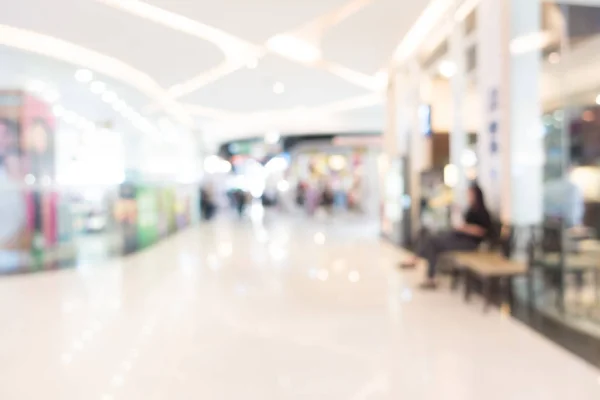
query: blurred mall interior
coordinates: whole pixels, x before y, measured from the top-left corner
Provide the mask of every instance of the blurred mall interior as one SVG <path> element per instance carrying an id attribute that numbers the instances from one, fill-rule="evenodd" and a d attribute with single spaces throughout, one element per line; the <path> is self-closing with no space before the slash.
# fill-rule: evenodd
<path id="1" fill-rule="evenodd" d="M 357 400 L 600 399 L 600 50 L 600 0 L 221 0 L 0 0 L 0 399 L 74 399 Z"/>

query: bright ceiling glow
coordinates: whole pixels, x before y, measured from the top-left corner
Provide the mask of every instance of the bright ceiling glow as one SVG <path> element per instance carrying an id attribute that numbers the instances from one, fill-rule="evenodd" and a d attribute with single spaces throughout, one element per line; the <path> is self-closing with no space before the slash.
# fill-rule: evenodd
<path id="1" fill-rule="evenodd" d="M 47 85 L 46 83 L 40 80 L 32 80 L 26 84 L 26 89 L 31 92 L 36 93 L 40 93 L 46 89 Z"/>
<path id="2" fill-rule="evenodd" d="M 280 82 L 276 82 L 273 86 L 273 93 L 278 94 L 282 94 L 285 92 L 285 88 L 284 84 Z"/>
<path id="3" fill-rule="evenodd" d="M 289 166 L 288 162 L 285 158 L 281 157 L 273 157 L 272 159 L 268 161 L 265 165 L 266 170 L 271 173 L 282 172 L 286 170 Z"/>
<path id="4" fill-rule="evenodd" d="M 75 79 L 79 82 L 84 83 L 88 83 L 92 81 L 94 76 L 92 71 L 88 69 L 80 69 L 75 72 Z"/>
<path id="5" fill-rule="evenodd" d="M 184 126 L 189 127 L 194 123 L 192 119 L 179 104 L 175 103 L 155 81 L 148 75 L 117 59 L 75 44 L 43 34 L 0 24 L 0 44 L 10 47 L 56 59 L 77 66 L 89 68 L 123 83 L 138 90 L 153 100 L 170 115 Z"/>
<path id="6" fill-rule="evenodd" d="M 403 38 L 394 55 L 394 60 L 400 64 L 408 60 L 419 47 L 435 26 L 443 19 L 450 7 L 454 5 L 454 0 L 432 0 L 408 32 Z"/>
<path id="7" fill-rule="evenodd" d="M 226 32 L 199 22 L 182 15 L 165 10 L 139 0 L 95 0 L 111 7 L 117 8 L 134 15 L 168 27 L 175 30 L 191 35 L 210 42 L 219 47 L 224 53 L 228 60 L 243 64 L 252 56 L 257 56 L 260 52 L 258 47 L 250 43 L 236 37 Z"/>
<path id="8" fill-rule="evenodd" d="M 453 188 L 458 184 L 459 176 L 459 171 L 456 165 L 450 164 L 449 164 L 444 167 L 443 173 L 443 177 L 445 185 L 451 188 Z"/>
<path id="9" fill-rule="evenodd" d="M 60 98 L 61 96 L 59 91 L 55 89 L 50 89 L 45 91 L 44 91 L 42 96 L 44 100 L 48 102 L 49 103 L 56 103 Z"/>
<path id="10" fill-rule="evenodd" d="M 168 89 L 168 93 L 172 99 L 175 99 L 194 92 L 212 82 L 214 82 L 240 69 L 240 65 L 228 62 L 224 62 L 219 65 L 188 80 L 182 83 L 177 84 Z"/>
<path id="11" fill-rule="evenodd" d="M 117 100 L 117 101 L 113 103 L 113 109 L 118 112 L 122 111 L 123 110 L 127 107 L 126 103 L 122 100 Z"/>
<path id="12" fill-rule="evenodd" d="M 193 92 L 244 67 L 252 69 L 256 68 L 257 59 L 264 54 L 265 49 L 218 29 L 189 18 L 146 3 L 139 0 L 96 0 L 96 1 L 184 33 L 209 41 L 219 47 L 225 54 L 226 60 L 216 67 L 182 83 L 175 85 L 169 89 L 169 101 Z M 300 30 L 305 33 L 312 32 L 308 35 L 296 36 L 288 34 L 277 35 L 268 40 L 266 47 L 273 52 L 294 61 L 317 68 L 326 70 L 353 84 L 371 89 L 377 90 L 376 79 L 367 75 L 339 66 L 346 73 L 340 73 L 327 66 L 315 62 L 321 61 L 321 52 L 319 48 L 301 37 L 309 36 L 317 41 L 323 36 L 326 31 L 375 1 L 373 0 L 353 0 L 338 8 L 309 22 Z M 151 111 L 155 111 L 155 106 L 151 106 Z"/>
<path id="13" fill-rule="evenodd" d="M 346 159 L 344 156 L 340 155 L 333 155 L 329 157 L 328 162 L 329 168 L 334 171 L 339 171 L 343 170 L 346 166 L 347 164 Z"/>
<path id="14" fill-rule="evenodd" d="M 274 36 L 267 41 L 267 48 L 272 51 L 286 58 L 305 64 L 312 64 L 320 60 L 321 56 L 321 52 L 320 49 L 308 42 L 291 35 L 284 34 Z"/>
<path id="15" fill-rule="evenodd" d="M 54 114 L 57 117 L 61 117 L 63 114 L 64 116 L 65 111 L 64 107 L 60 105 L 54 105 L 52 109 Z"/>
<path id="16" fill-rule="evenodd" d="M 108 90 L 106 90 L 101 96 L 101 100 L 106 103 L 112 104 L 113 103 L 117 100 L 117 96 L 115 93 Z"/>
<path id="17" fill-rule="evenodd" d="M 97 94 L 101 94 L 105 92 L 106 90 L 106 84 L 100 81 L 93 81 L 90 85 L 90 89 L 92 93 Z"/>
<path id="18" fill-rule="evenodd" d="M 280 192 L 287 192 L 290 188 L 290 183 L 286 180 L 282 180 L 278 182 L 277 187 Z"/>
<path id="19" fill-rule="evenodd" d="M 470 149 L 465 149 L 462 154 L 461 157 L 461 163 L 464 167 L 471 168 L 476 166 L 477 164 L 477 156 L 474 150 Z"/>
<path id="20" fill-rule="evenodd" d="M 265 143 L 270 144 L 276 144 L 280 141 L 281 137 L 278 131 L 269 131 L 265 136 Z"/>
<path id="21" fill-rule="evenodd" d="M 114 92 L 110 91 L 105 91 L 102 95 L 101 99 L 105 102 L 110 104 L 114 103 L 118 100 L 118 96 Z"/>
<path id="22" fill-rule="evenodd" d="M 457 71 L 457 67 L 455 63 L 451 61 L 447 60 L 442 60 L 439 64 L 438 69 L 439 73 L 445 78 L 451 78 L 455 75 Z"/>
<path id="23" fill-rule="evenodd" d="M 231 163 L 224 159 L 215 155 L 206 157 L 204 161 L 204 171 L 208 174 L 226 174 L 230 172 L 232 168 Z"/>
<path id="24" fill-rule="evenodd" d="M 540 31 L 523 35 L 513 39 L 510 43 L 510 50 L 511 54 L 516 55 L 528 53 L 534 51 L 539 51 L 551 43 L 553 39 L 552 33 L 548 31 Z"/>
<path id="25" fill-rule="evenodd" d="M 320 68 L 339 77 L 340 78 L 359 87 L 374 91 L 380 91 L 385 88 L 385 84 L 382 85 L 382 75 L 375 75 L 375 76 L 362 73 L 332 62 L 323 61 L 319 63 Z"/>

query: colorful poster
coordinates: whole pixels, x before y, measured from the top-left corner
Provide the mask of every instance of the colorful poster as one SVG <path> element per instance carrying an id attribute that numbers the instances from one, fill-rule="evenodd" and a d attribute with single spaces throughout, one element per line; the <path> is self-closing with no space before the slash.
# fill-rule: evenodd
<path id="1" fill-rule="evenodd" d="M 190 194 L 185 188 L 181 188 L 177 190 L 177 197 L 175 207 L 176 218 L 177 224 L 177 229 L 182 229 L 190 225 L 191 210 L 191 206 L 190 202 L 191 198 Z"/>
<path id="2" fill-rule="evenodd" d="M 129 183 L 125 183 L 120 186 L 119 191 L 119 198 L 116 202 L 114 208 L 114 216 L 115 220 L 120 227 L 122 233 L 123 245 L 123 250 L 126 255 L 136 251 L 138 248 L 138 242 L 137 227 L 138 215 L 136 197 L 136 189 L 134 185 Z"/>
<path id="3" fill-rule="evenodd" d="M 173 189 L 167 188 L 159 188 L 158 209 L 158 224 L 159 234 L 161 238 L 168 236 L 176 231 L 175 216 L 175 197 Z"/>
<path id="4" fill-rule="evenodd" d="M 0 229 L 0 268 L 11 270 L 28 267 L 33 264 L 40 266 L 48 256 L 47 251 L 56 248 L 58 240 L 56 211 L 58 195 L 52 188 L 54 177 L 54 139 L 55 121 L 49 106 L 45 103 L 20 91 L 0 91 L 0 219 L 2 223 Z"/>
<path id="5" fill-rule="evenodd" d="M 139 248 L 145 248 L 155 243 L 159 237 L 158 214 L 158 201 L 157 191 L 154 187 L 137 187 L 136 194 L 136 199 L 138 212 L 137 221 L 137 236 Z"/>

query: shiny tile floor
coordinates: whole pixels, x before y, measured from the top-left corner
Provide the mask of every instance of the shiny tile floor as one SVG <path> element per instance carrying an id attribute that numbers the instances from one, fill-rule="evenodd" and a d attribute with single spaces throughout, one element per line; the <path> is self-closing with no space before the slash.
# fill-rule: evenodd
<path id="1" fill-rule="evenodd" d="M 600 372 L 496 310 L 483 314 L 479 304 L 464 305 L 460 297 L 443 290 L 431 294 L 413 290 L 421 274 L 400 272 L 393 267 L 402 254 L 378 240 L 373 226 L 341 219 L 320 222 L 270 216 L 262 223 L 223 220 L 189 230 L 137 255 L 99 265 L 43 274 L 9 277 L 0 280 L 0 399 L 173 400 L 306 400 L 421 400 L 505 400 L 600 399 Z"/>

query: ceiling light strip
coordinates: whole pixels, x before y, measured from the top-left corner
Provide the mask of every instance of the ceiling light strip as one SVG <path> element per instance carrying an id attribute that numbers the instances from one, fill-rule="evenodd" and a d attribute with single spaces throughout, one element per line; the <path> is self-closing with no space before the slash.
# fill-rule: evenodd
<path id="1" fill-rule="evenodd" d="M 239 114 L 234 113 L 224 110 L 217 109 L 194 104 L 186 104 L 184 106 L 189 113 L 193 115 L 219 120 L 228 120 L 238 118 Z"/>
<path id="2" fill-rule="evenodd" d="M 305 28 L 314 26 L 318 26 L 321 31 L 322 32 L 327 29 L 334 27 L 374 2 L 376 0 L 351 0 L 351 1 L 332 11 L 324 15 L 319 17 L 305 25 Z"/>
<path id="3" fill-rule="evenodd" d="M 381 80 L 378 76 L 369 75 L 347 68 L 339 64 L 324 61 L 320 64 L 323 69 L 356 86 L 374 91 L 378 91 L 384 89 L 381 84 Z"/>
<path id="4" fill-rule="evenodd" d="M 169 96 L 173 99 L 175 99 L 194 92 L 203 87 L 222 78 L 243 67 L 245 64 L 238 64 L 231 62 L 225 62 L 185 82 L 172 86 L 168 91 Z"/>
<path id="5" fill-rule="evenodd" d="M 189 127 L 193 122 L 185 110 L 166 96 L 166 92 L 148 75 L 119 60 L 69 42 L 39 33 L 0 24 L 0 44 L 10 47 L 38 54 L 90 69 L 133 87 L 159 104 L 169 114 L 180 123 Z"/>
<path id="6" fill-rule="evenodd" d="M 397 63 L 402 63 L 408 60 L 413 54 L 431 31 L 443 18 L 454 4 L 454 0 L 432 0 L 402 40 L 395 52 L 394 59 Z"/>
<path id="7" fill-rule="evenodd" d="M 213 43 L 223 51 L 227 59 L 224 63 L 183 83 L 175 85 L 168 90 L 172 99 L 191 93 L 244 67 L 249 60 L 261 57 L 264 53 L 264 49 L 218 29 L 199 22 L 182 15 L 154 6 L 139 0 L 94 0 L 98 2 L 181 32 L 188 34 Z M 288 59 L 306 66 L 313 65 L 320 69 L 324 69 L 355 85 L 372 90 L 379 90 L 376 80 L 372 77 L 342 66 L 326 67 L 317 62 L 321 57 L 320 51 L 317 47 L 309 48 L 310 42 L 305 40 L 301 37 L 287 35 L 295 39 L 296 51 L 302 50 L 304 57 L 297 57 L 292 53 L 284 51 L 280 48 L 274 47 L 271 41 L 270 50 Z M 375 0 L 353 0 L 344 6 L 304 26 L 306 27 L 318 25 L 319 37 L 324 29 L 339 23 L 373 2 Z M 277 35 L 270 40 L 278 39 Z M 280 39 L 286 35 L 279 35 Z"/>
<path id="8" fill-rule="evenodd" d="M 344 112 L 377 106 L 383 103 L 385 97 L 380 93 L 372 93 L 367 95 L 354 97 L 335 102 L 316 108 L 312 111 L 322 113 L 333 113 Z"/>
<path id="9" fill-rule="evenodd" d="M 142 18 L 170 28 L 199 38 L 210 42 L 218 46 L 229 60 L 246 60 L 250 56 L 260 52 L 260 48 L 252 44 L 216 28 L 209 26 L 187 17 L 149 4 L 138 0 L 95 0 L 108 6 L 119 9 Z"/>

